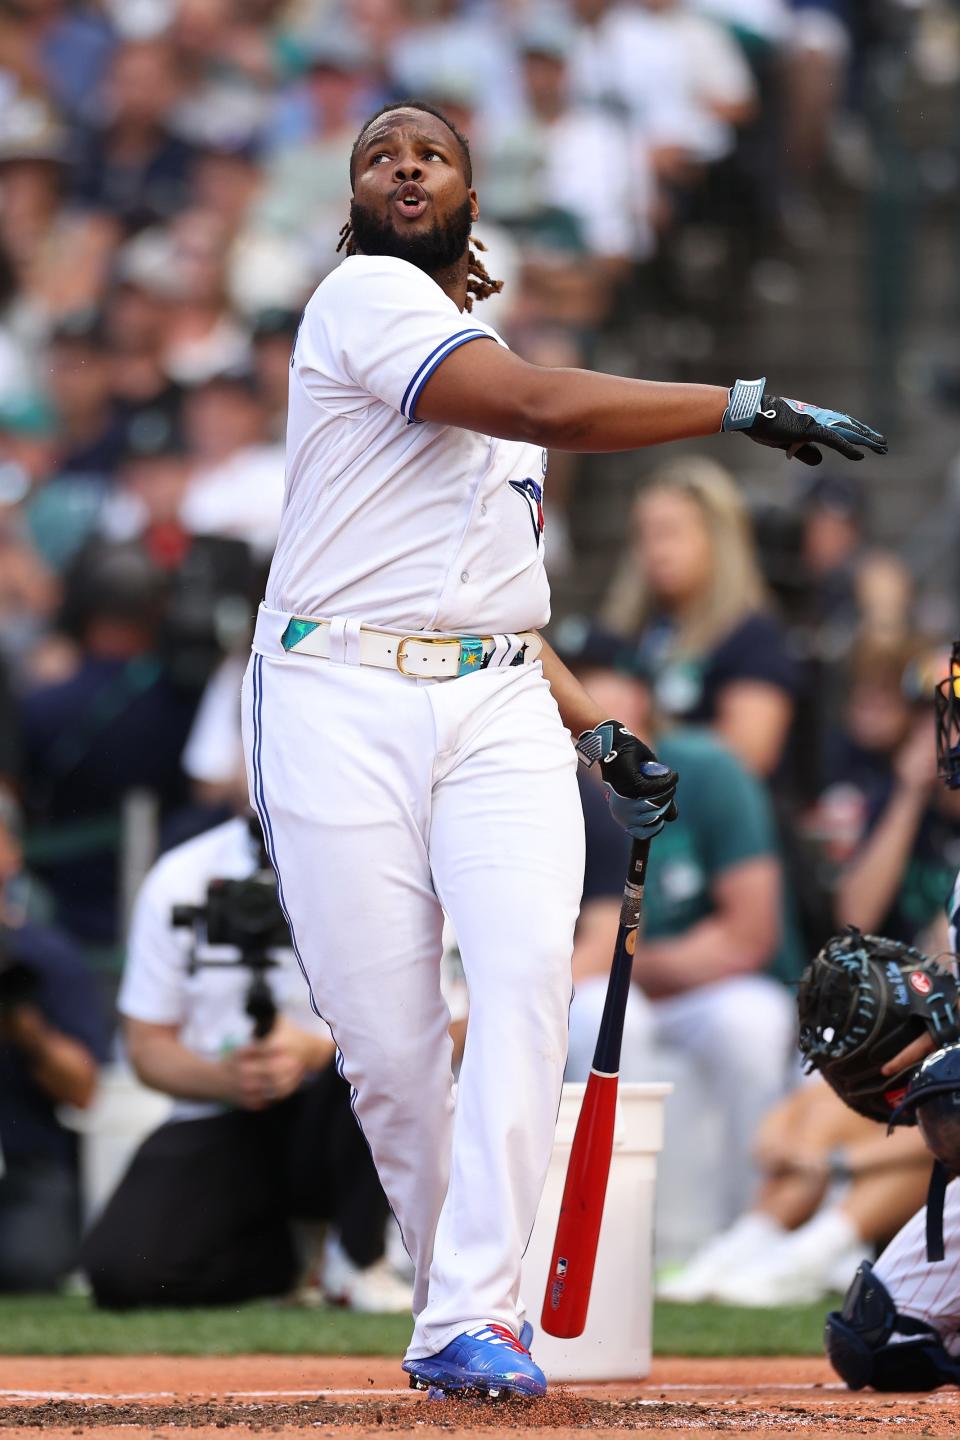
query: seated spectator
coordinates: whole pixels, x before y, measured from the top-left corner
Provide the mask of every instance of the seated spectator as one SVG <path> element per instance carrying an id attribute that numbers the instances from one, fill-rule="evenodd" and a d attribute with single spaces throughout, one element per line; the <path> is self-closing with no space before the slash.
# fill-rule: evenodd
<path id="1" fill-rule="evenodd" d="M 821 848 L 827 865 L 834 871 L 834 885 L 840 868 L 848 863 L 863 843 L 871 810 L 879 796 L 886 793 L 892 781 L 896 754 L 911 732 L 913 717 L 911 698 L 903 681 L 916 648 L 908 644 L 890 644 L 865 640 L 854 648 L 845 671 L 846 692 L 839 725 L 826 736 L 823 752 L 818 758 L 817 771 L 826 783 L 802 822 L 811 839 Z"/>
<path id="2" fill-rule="evenodd" d="M 410 1310 L 413 1294 L 383 1260 L 388 1207 L 365 1140 L 352 1114 L 350 1090 L 337 1071 L 335 1045 L 327 1027 L 311 1010 L 307 987 L 291 948 L 259 833 L 245 817 L 237 817 L 167 853 L 150 872 L 136 902 L 119 1002 L 128 1054 L 141 1081 L 175 1098 L 173 1118 L 146 1139 L 85 1242 L 83 1259 L 98 1305 L 107 1306 L 222 1304 L 290 1291 L 302 1270 L 293 1228 L 294 1221 L 325 1221 L 334 1227 L 327 1240 L 319 1282 L 328 1298 L 362 1310 Z M 227 939 L 246 932 L 254 942 L 245 959 L 235 944 L 218 943 L 211 913 L 191 928 L 174 926 L 174 906 L 206 906 L 210 881 L 226 879 L 260 884 L 256 902 L 226 899 Z"/>
<path id="3" fill-rule="evenodd" d="M 184 426 L 191 462 L 180 512 L 181 523 L 189 534 L 221 536 L 245 541 L 260 560 L 270 560 L 277 539 L 284 486 L 285 463 L 283 446 L 268 437 L 266 412 L 254 372 L 243 367 L 213 375 L 187 393 L 184 414 Z"/>
<path id="4" fill-rule="evenodd" d="M 938 783 L 932 712 L 934 682 L 947 671 L 945 655 L 911 666 L 906 680 L 915 675 L 914 703 L 908 732 L 896 751 L 890 771 L 870 791 L 862 839 L 839 881 L 836 897 L 837 927 L 852 923 L 865 932 L 878 933 L 936 951 L 945 947 L 942 910 L 951 891 L 960 858 L 960 793 Z"/>
<path id="5" fill-rule="evenodd" d="M 655 1041 L 683 1051 L 693 1060 L 723 1110 L 725 1169 L 718 1181 L 726 1220 L 740 1213 L 753 1189 L 750 1155 L 757 1123 L 784 1092 L 795 1031 L 795 1004 L 784 982 L 797 979 L 803 961 L 783 887 L 782 869 L 770 809 L 761 785 L 707 731 L 661 727 L 653 711 L 649 686 L 642 678 L 611 668 L 609 639 L 589 634 L 577 652 L 563 644 L 563 628 L 555 644 L 600 706 L 650 743 L 661 760 L 680 773 L 679 818 L 652 845 L 645 889 L 643 927 L 635 958 L 620 1073 L 627 1080 Z M 580 776 L 587 835 L 586 882 L 573 959 L 576 992 L 571 1011 L 568 1079 L 585 1079 L 590 1067 L 617 929 L 629 844 L 609 816 L 602 788 L 591 769 Z"/>
<path id="6" fill-rule="evenodd" d="M 485 212 L 512 226 L 531 249 L 558 249 L 551 237 L 565 216 L 571 262 L 583 268 L 586 258 L 605 267 L 612 278 L 633 260 L 646 258 L 652 250 L 653 183 L 643 148 L 631 146 L 622 126 L 596 108 L 571 101 L 568 64 L 573 36 L 564 27 L 542 23 L 526 32 L 520 42 L 525 101 L 518 113 L 490 123 L 486 157 L 488 173 L 483 192 Z"/>
<path id="7" fill-rule="evenodd" d="M 123 804 L 129 791 L 142 788 L 155 794 L 161 813 L 177 804 L 184 790 L 179 759 L 192 717 L 196 697 L 174 689 L 158 652 L 164 593 L 162 575 L 137 546 L 97 544 L 82 551 L 68 573 L 62 626 L 76 641 L 73 665 L 67 677 L 36 686 L 22 701 L 21 718 L 24 747 L 24 794 L 30 828 L 28 853 L 32 868 L 51 890 L 58 922 L 84 945 L 111 948 L 118 934 Z"/>
<path id="8" fill-rule="evenodd" d="M 305 94 L 310 120 L 310 133 L 296 142 L 279 146 L 266 163 L 263 190 L 255 206 L 254 223 L 308 243 L 317 280 L 335 266 L 339 233 L 349 210 L 349 167 L 351 151 L 359 127 L 377 101 L 371 101 L 371 60 L 366 46 L 349 31 L 328 29 L 313 36 L 306 50 Z"/>
<path id="9" fill-rule="evenodd" d="M 96 304 L 116 240 L 113 218 L 102 214 L 80 214 L 68 201 L 67 137 L 43 99 L 32 96 L 16 96 L 1 109 L 0 133 L 0 240 L 12 265 L 22 304 L 32 320 L 34 344 L 52 320 Z"/>
<path id="10" fill-rule="evenodd" d="M 793 713 L 797 674 L 780 626 L 770 610 L 744 505 L 729 473 L 710 459 L 688 456 L 659 467 L 634 504 L 632 545 L 609 592 L 604 614 L 606 622 L 625 636 L 635 637 L 643 668 L 653 677 L 657 708 L 673 719 L 709 726 L 755 775 L 772 777 L 782 758 Z"/>
<path id="11" fill-rule="evenodd" d="M 750 70 L 738 45 L 720 25 L 706 15 L 699 15 L 673 0 L 645 0 L 638 6 L 619 5 L 610 0 L 576 0 L 574 8 L 579 23 L 573 69 L 574 91 L 578 99 L 604 105 L 619 115 L 627 115 L 653 156 L 657 172 L 668 178 L 683 178 L 692 166 L 716 163 L 733 152 L 736 128 L 752 116 L 755 98 Z"/>
<path id="12" fill-rule="evenodd" d="M 105 1012 L 94 980 L 76 946 L 61 932 L 25 921 L 15 893 L 21 864 L 15 809 L 5 792 L 0 792 L 0 1291 L 54 1290 L 77 1264 L 80 1238 L 80 1209 L 75 1136 L 61 1125 L 56 1111 L 60 1105 L 88 1106 L 94 1094 L 98 1064 L 108 1058 L 109 1036 Z"/>
<path id="13" fill-rule="evenodd" d="M 817 1079 L 801 1085 L 767 1115 L 758 1131 L 755 1150 L 764 1179 L 751 1207 L 730 1228 L 710 1242 L 677 1274 L 664 1278 L 656 1288 L 660 1299 L 692 1303 L 708 1300 L 747 1307 L 768 1307 L 812 1302 L 832 1292 L 844 1290 L 858 1264 L 875 1253 L 924 1202 L 929 1179 L 929 1155 L 917 1130 L 901 1127 L 888 1136 L 886 1125 L 861 1117 L 844 1105 L 824 1081 Z"/>
<path id="14" fill-rule="evenodd" d="M 171 118 L 181 84 L 170 44 L 164 38 L 157 38 L 125 42 L 114 51 L 100 97 L 101 111 L 94 126 L 78 136 L 78 156 L 71 189 L 75 199 L 90 210 L 108 213 L 128 233 L 169 219 L 189 202 L 193 147 L 172 133 Z"/>
<path id="15" fill-rule="evenodd" d="M 94 311 L 84 311 L 60 320 L 50 336 L 47 353 L 49 392 L 55 414 L 59 455 L 56 464 L 58 475 L 83 476 L 104 481 L 111 479 L 121 459 L 125 441 L 123 412 L 112 394 L 111 358 L 101 317 Z"/>

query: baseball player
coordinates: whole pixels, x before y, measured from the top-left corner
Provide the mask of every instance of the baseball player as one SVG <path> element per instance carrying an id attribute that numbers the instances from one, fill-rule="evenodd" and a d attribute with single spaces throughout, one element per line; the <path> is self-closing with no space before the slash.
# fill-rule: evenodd
<path id="1" fill-rule="evenodd" d="M 243 724 L 249 783 L 313 1004 L 332 1027 L 362 1126 L 415 1268 L 414 1332 L 403 1364 L 415 1388 L 540 1395 L 546 1379 L 529 1354 L 517 1284 L 551 1152 L 566 1050 L 573 933 L 583 875 L 583 832 L 570 731 L 602 770 L 614 814 L 634 836 L 653 836 L 672 815 L 676 779 L 639 740 L 601 713 L 537 633 L 550 616 L 542 537 L 547 449 L 618 450 L 734 429 L 816 464 L 821 443 L 852 459 L 887 449 L 883 436 L 843 414 L 775 398 L 760 380 L 725 388 L 654 383 L 526 364 L 472 310 L 498 288 L 468 244 L 479 211 L 466 139 L 434 109 L 410 101 L 381 111 L 362 127 L 351 156 L 352 204 L 342 238 L 348 255 L 307 303 L 292 355 L 284 506 L 278 542 L 244 683 Z M 455 924 L 470 994 L 469 1029 L 454 1108 L 447 1013 L 438 983 L 442 908 Z"/>
<path id="2" fill-rule="evenodd" d="M 825 1338 L 828 1353 L 837 1372 L 855 1389 L 868 1385 L 880 1390 L 929 1390 L 946 1383 L 960 1384 L 960 1180 L 948 1178 L 960 1172 L 960 1045 L 952 1044 L 936 1051 L 936 1042 L 927 1030 L 884 1065 L 883 1074 L 894 1078 L 910 1065 L 923 1061 L 900 1108 L 912 1110 L 933 1156 L 948 1167 L 936 1169 L 928 1203 L 904 1225 L 873 1266 L 860 1265 L 839 1312 L 828 1315 Z M 937 688 L 937 744 L 940 774 L 951 791 L 960 791 L 960 640 L 953 645 L 950 674 Z M 950 951 L 956 956 L 960 934 L 960 873 L 947 906 Z"/>

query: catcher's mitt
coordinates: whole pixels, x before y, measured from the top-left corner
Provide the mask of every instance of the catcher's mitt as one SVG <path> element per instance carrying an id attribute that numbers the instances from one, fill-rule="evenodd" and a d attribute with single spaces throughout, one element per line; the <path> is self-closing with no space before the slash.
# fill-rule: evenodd
<path id="1" fill-rule="evenodd" d="M 816 1069 L 850 1108 L 870 1118 L 888 1123 L 917 1067 L 909 1067 L 894 1076 L 883 1076 L 882 1066 L 927 1029 L 939 1047 L 960 1037 L 957 978 L 950 970 L 911 947 L 849 927 L 844 934 L 831 938 L 803 973 L 798 993 L 799 1045 L 811 1069 Z M 905 1111 L 894 1123 L 913 1124 L 913 1116 Z"/>

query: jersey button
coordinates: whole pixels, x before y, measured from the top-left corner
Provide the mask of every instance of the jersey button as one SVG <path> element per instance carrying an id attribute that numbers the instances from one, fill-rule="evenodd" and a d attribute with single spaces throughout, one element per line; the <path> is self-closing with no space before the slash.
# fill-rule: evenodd
<path id="1" fill-rule="evenodd" d="M 469 580 L 469 572 L 465 570 L 461 572 L 460 579 L 462 583 L 467 583 Z"/>
<path id="2" fill-rule="evenodd" d="M 480 507 L 480 514 L 484 517 L 487 513 L 487 507 L 484 502 Z"/>

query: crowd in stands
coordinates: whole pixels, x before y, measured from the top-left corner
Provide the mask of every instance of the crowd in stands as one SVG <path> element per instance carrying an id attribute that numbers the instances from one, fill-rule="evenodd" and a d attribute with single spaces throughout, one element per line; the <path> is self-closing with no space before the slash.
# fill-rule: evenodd
<path id="1" fill-rule="evenodd" d="M 319 1272 L 322 1293 L 371 1310 L 409 1303 L 401 1263 L 384 1261 L 385 1201 L 353 1125 L 329 1036 L 304 1009 L 290 957 L 265 974 L 279 1013 L 264 1031 L 251 1011 L 250 965 L 223 971 L 168 914 L 176 904 L 203 905 L 209 880 L 256 876 L 263 860 L 247 833 L 237 697 L 250 630 L 279 523 L 288 362 L 304 302 L 334 265 L 349 202 L 349 153 L 361 122 L 383 103 L 412 94 L 438 107 L 469 135 L 489 273 L 507 282 L 482 313 L 526 357 L 544 365 L 601 364 L 610 343 L 642 374 L 646 358 L 630 346 L 637 317 L 684 314 L 690 276 L 709 263 L 716 309 L 732 284 L 762 294 L 766 260 L 818 235 L 818 193 L 841 115 L 855 112 L 873 47 L 944 7 L 888 0 L 97 0 L 8 0 L 0 6 L 0 927 L 0 1290 L 57 1287 L 80 1263 L 81 1224 L 76 1142 L 60 1110 L 92 1103 L 98 1069 L 125 1057 L 142 1080 L 176 1099 L 172 1121 L 148 1139 L 85 1241 L 83 1261 L 98 1301 L 115 1305 L 238 1298 L 290 1289 L 298 1272 L 295 1221 L 331 1226 Z M 917 633 L 910 571 L 875 539 L 863 484 L 827 464 L 795 498 L 789 563 L 747 506 L 730 450 L 667 456 L 636 494 L 623 547 L 590 614 L 571 613 L 563 583 L 577 568 L 573 457 L 551 457 L 546 545 L 558 605 L 551 639 L 585 683 L 681 773 L 680 820 L 655 843 L 623 1060 L 627 1080 L 657 1046 L 680 1051 L 722 1104 L 725 1165 L 718 1214 L 728 1257 L 821 1225 L 794 1249 L 841 1259 L 897 1229 L 888 1174 L 835 1197 L 822 1157 L 873 1143 L 798 1077 L 791 988 L 810 950 L 847 923 L 943 951 L 942 911 L 960 860 L 960 808 L 935 780 L 931 699 L 950 633 Z M 576 952 L 569 1077 L 586 1073 L 616 924 L 626 844 L 586 774 L 587 874 Z M 198 1146 L 218 1177 L 217 1237 L 195 1209 Z M 688 1266 L 672 1297 L 700 1298 L 719 1282 L 716 1250 Z M 234 1183 L 237 1168 L 285 1176 L 263 1196 Z M 300 1164 L 308 1129 L 328 1137 L 312 1168 Z M 900 1208 L 915 1194 L 915 1155 L 903 1163 Z M 755 1304 L 784 1292 L 760 1274 Z M 791 1171 L 784 1133 L 808 1163 Z M 469 1023 L 454 982 L 455 1023 Z"/>

